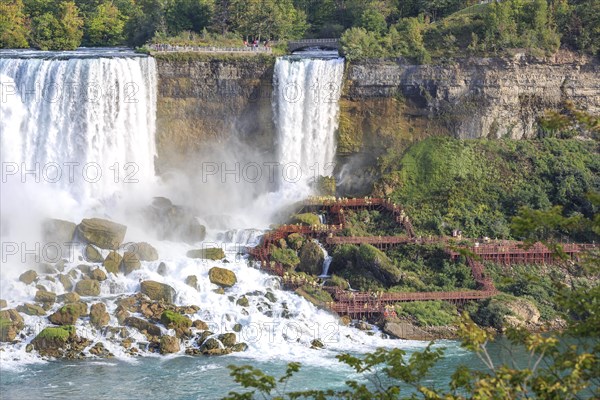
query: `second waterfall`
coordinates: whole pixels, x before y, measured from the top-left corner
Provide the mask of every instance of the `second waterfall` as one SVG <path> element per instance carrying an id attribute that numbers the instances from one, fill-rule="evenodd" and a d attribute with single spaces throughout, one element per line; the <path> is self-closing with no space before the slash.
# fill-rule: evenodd
<path id="1" fill-rule="evenodd" d="M 341 94 L 344 65 L 344 59 L 339 57 L 306 57 L 295 55 L 277 58 L 274 74 L 275 96 L 273 102 L 275 124 L 277 131 L 276 153 L 278 161 L 283 170 L 283 177 L 279 183 L 279 189 L 287 198 L 298 200 L 311 193 L 310 182 L 319 175 L 327 176 L 333 174 L 333 164 L 336 148 L 335 137 L 339 120 L 339 99 Z"/>

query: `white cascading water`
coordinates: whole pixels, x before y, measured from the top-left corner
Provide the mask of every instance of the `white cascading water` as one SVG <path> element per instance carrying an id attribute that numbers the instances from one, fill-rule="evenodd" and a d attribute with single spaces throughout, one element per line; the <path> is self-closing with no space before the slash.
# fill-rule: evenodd
<path id="1" fill-rule="evenodd" d="M 136 162 L 139 166 L 138 177 L 153 178 L 154 120 L 156 109 L 156 73 L 154 59 L 139 57 L 117 57 L 59 60 L 37 59 L 0 59 L 1 82 L 18 88 L 12 102 L 0 104 L 2 152 L 2 162 L 32 163 L 75 161 L 82 163 L 97 162 L 104 168 L 116 162 Z M 248 350 L 233 356 L 314 363 L 322 366 L 339 364 L 333 358 L 337 351 L 367 351 L 379 346 L 390 346 L 391 342 L 339 324 L 337 316 L 319 309 L 294 293 L 280 290 L 278 279 L 250 266 L 247 259 L 239 255 L 240 247 L 228 241 L 256 243 L 258 232 L 254 230 L 239 231 L 223 229 L 208 231 L 208 236 L 227 249 L 224 261 L 195 260 L 185 257 L 187 250 L 208 244 L 198 243 L 194 245 L 155 240 L 143 230 L 125 221 L 116 219 L 129 225 L 125 241 L 149 241 L 158 249 L 159 261 L 142 261 L 142 268 L 127 275 L 107 273 L 108 279 L 100 283 L 101 295 L 81 298 L 89 304 L 104 302 L 111 316 L 109 326 L 120 326 L 114 314 L 118 297 L 137 293 L 143 280 L 153 280 L 168 284 L 176 290 L 175 304 L 180 305 L 197 305 L 201 309 L 190 319 L 206 321 L 215 334 L 231 332 L 235 324 L 241 324 L 238 340 L 249 344 Z M 274 103 L 279 134 L 278 149 L 281 163 L 296 163 L 307 169 L 317 162 L 322 166 L 332 161 L 335 148 L 334 134 L 337 126 L 337 101 L 317 103 L 305 95 L 300 102 L 288 102 L 280 98 Z M 77 83 L 87 90 L 96 83 L 102 88 L 118 87 L 121 91 L 128 82 L 139 83 L 136 103 L 127 103 L 120 97 L 85 103 L 64 97 L 55 103 L 35 102 L 18 89 L 68 80 Z M 0 297 L 8 301 L 8 308 L 15 308 L 24 303 L 33 303 L 38 284 L 59 295 L 71 291 L 58 280 L 58 272 L 38 268 L 39 281 L 28 285 L 18 280 L 19 274 L 32 267 L 15 256 L 1 262 Z M 291 60 L 279 58 L 275 70 L 278 84 L 295 81 L 307 93 L 315 85 L 341 84 L 343 59 L 324 60 L 310 59 Z M 58 217 L 78 222 L 81 217 L 110 216 L 109 206 L 80 209 L 87 198 L 109 198 L 123 187 L 111 181 L 101 186 L 84 184 L 62 186 L 55 193 L 58 197 L 42 200 L 48 203 L 62 196 L 72 197 L 76 200 L 57 209 L 45 208 L 46 217 Z M 35 352 L 27 353 L 25 349 L 39 331 L 50 324 L 46 316 L 24 316 L 26 326 L 16 344 L 5 345 L 0 353 L 0 367 L 19 368 L 23 363 L 40 361 Z M 77 334 L 101 343 L 118 358 L 129 359 L 118 339 L 105 334 L 91 325 L 87 317 L 76 321 Z M 216 265 L 236 272 L 238 282 L 223 295 L 215 292 L 216 286 L 209 281 L 208 270 Z M 73 284 L 82 279 L 80 248 L 60 271 Z M 309 193 L 307 179 L 296 189 L 286 186 L 293 200 Z M 326 344 L 327 350 L 310 350 L 310 342 L 318 337 Z M 145 342 L 146 338 L 133 328 L 126 329 L 135 342 Z M 198 278 L 198 287 L 194 288 L 183 282 L 192 274 Z M 46 314 L 50 315 L 63 305 L 58 301 Z M 236 302 L 244 295 L 250 305 L 244 306 Z M 171 190 L 196 190 L 202 194 L 201 188 L 171 188 Z M 9 201 L 15 202 L 15 195 L 3 191 Z M 43 207 L 38 199 L 30 208 Z M 181 346 L 181 355 L 193 341 Z M 160 324 L 163 333 L 175 334 Z M 105 270 L 101 264 L 95 264 L 94 268 Z M 23 215 L 22 226 L 29 222 Z M 286 195 L 277 198 L 283 202 Z M 159 268 L 162 261 L 167 266 Z"/>
<path id="2" fill-rule="evenodd" d="M 326 176 L 332 175 L 334 157 L 336 149 L 335 135 L 339 120 L 339 99 L 341 94 L 344 65 L 344 59 L 339 57 L 329 58 L 320 58 L 290 56 L 277 58 L 274 70 L 275 97 L 274 102 L 274 115 L 277 132 L 277 149 L 278 161 L 283 169 L 283 178 L 280 184 L 280 190 L 288 200 L 300 200 L 311 193 L 310 182 L 319 175 Z M 301 176 L 297 177 L 300 170 Z"/>

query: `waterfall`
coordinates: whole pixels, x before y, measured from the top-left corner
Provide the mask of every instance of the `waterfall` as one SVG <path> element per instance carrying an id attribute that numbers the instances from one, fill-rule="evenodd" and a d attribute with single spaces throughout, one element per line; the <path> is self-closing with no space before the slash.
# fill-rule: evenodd
<path id="1" fill-rule="evenodd" d="M 344 58 L 310 58 L 295 56 L 286 56 L 277 59 L 274 70 L 275 95 L 273 105 L 275 122 L 277 133 L 276 153 L 282 170 L 282 178 L 279 186 L 281 191 L 287 192 L 285 197 L 297 200 L 309 194 L 311 181 L 319 175 L 328 176 L 332 174 L 336 147 L 335 134 L 338 127 L 339 107 L 338 102 L 341 94 L 344 65 Z"/>
<path id="2" fill-rule="evenodd" d="M 1 158 L 3 165 L 10 165 L 11 178 L 19 182 L 25 180 L 51 184 L 56 189 L 67 191 L 77 203 L 82 203 L 89 199 L 103 199 L 122 189 L 128 183 L 146 182 L 154 176 L 156 95 L 157 79 L 154 59 L 140 56 L 91 58 L 84 56 L 65 58 L 54 58 L 42 55 L 0 59 L 0 118 L 0 130 Z"/>

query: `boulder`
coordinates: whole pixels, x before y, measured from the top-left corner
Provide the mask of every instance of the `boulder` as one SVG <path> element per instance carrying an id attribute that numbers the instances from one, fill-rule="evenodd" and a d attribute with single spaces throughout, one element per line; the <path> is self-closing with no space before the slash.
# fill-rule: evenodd
<path id="1" fill-rule="evenodd" d="M 236 337 L 235 333 L 225 333 L 218 336 L 219 341 L 226 347 L 233 347 L 236 343 Z"/>
<path id="2" fill-rule="evenodd" d="M 147 242 L 138 242 L 140 243 L 135 243 L 129 246 L 128 250 L 136 254 L 141 261 L 154 261 L 158 260 L 159 256 L 157 250 Z"/>
<path id="3" fill-rule="evenodd" d="M 201 259 L 220 260 L 226 257 L 223 249 L 219 248 L 206 248 L 204 249 L 198 249 L 190 250 L 185 254 L 190 258 Z"/>
<path id="4" fill-rule="evenodd" d="M 22 317 L 17 310 L 13 309 L 9 309 L 0 311 L 0 342 L 10 342 L 14 340 L 19 332 L 26 326 Z"/>
<path id="5" fill-rule="evenodd" d="M 244 307 L 248 307 L 249 305 L 249 301 L 247 297 L 245 296 L 241 296 L 236 302 L 237 305 Z"/>
<path id="6" fill-rule="evenodd" d="M 0 299 L 0 309 L 5 308 L 9 305 L 8 304 L 6 300 L 2 299 Z"/>
<path id="7" fill-rule="evenodd" d="M 194 320 L 192 324 L 193 327 L 199 330 L 204 331 L 208 330 L 208 326 L 206 323 L 206 322 L 199 320 Z"/>
<path id="8" fill-rule="evenodd" d="M 186 277 L 185 282 L 187 285 L 197 290 L 198 290 L 198 280 L 197 276 L 193 275 L 189 275 L 191 276 Z"/>
<path id="9" fill-rule="evenodd" d="M 42 355 L 46 355 L 53 356 L 58 354 L 58 351 L 66 347 L 68 341 L 76 335 L 75 326 L 68 326 L 52 327 L 48 327 L 44 329 L 33 339 L 32 343 L 35 349 Z"/>
<path id="10" fill-rule="evenodd" d="M 319 225 L 321 223 L 320 220 L 319 216 L 317 214 L 309 213 L 302 213 L 300 214 L 296 214 L 291 217 L 290 222 L 292 224 L 299 224 L 309 226 Z"/>
<path id="11" fill-rule="evenodd" d="M 241 332 L 242 328 L 242 325 L 239 323 L 237 323 L 233 326 L 232 330 L 237 333 Z"/>
<path id="12" fill-rule="evenodd" d="M 313 241 L 307 241 L 302 247 L 299 253 L 300 263 L 296 269 L 300 271 L 312 275 L 317 275 L 321 274 L 324 260 L 324 255 L 323 251 L 318 244 Z"/>
<path id="13" fill-rule="evenodd" d="M 26 303 L 24 304 L 19 306 L 15 309 L 19 312 L 32 316 L 42 316 L 46 315 L 46 312 L 43 308 L 38 305 L 30 303 Z"/>
<path id="14" fill-rule="evenodd" d="M 206 237 L 206 230 L 204 226 L 200 224 L 192 211 L 180 206 L 174 205 L 169 199 L 162 197 L 156 197 L 151 206 L 147 208 L 146 213 L 147 220 L 149 227 L 156 230 L 159 238 L 163 240 L 182 241 L 189 244 L 200 242 Z"/>
<path id="15" fill-rule="evenodd" d="M 276 303 L 277 301 L 277 299 L 275 295 L 272 291 L 268 290 L 265 294 L 265 298 L 266 298 L 272 303 Z"/>
<path id="16" fill-rule="evenodd" d="M 126 226 L 108 220 L 97 218 L 92 218 L 90 219 L 83 219 L 77 227 L 77 233 L 79 238 L 84 239 L 87 243 L 92 244 L 102 249 L 116 250 L 123 242 L 127 228 Z"/>
<path id="17" fill-rule="evenodd" d="M 56 299 L 56 294 L 52 292 L 44 290 L 38 290 L 36 293 L 34 300 L 37 302 L 44 303 L 52 304 L 55 303 Z"/>
<path id="18" fill-rule="evenodd" d="M 59 302 L 68 303 L 72 303 L 79 302 L 80 298 L 80 297 L 77 293 L 73 292 L 69 292 L 58 296 L 57 299 Z"/>
<path id="19" fill-rule="evenodd" d="M 204 343 L 209 337 L 213 335 L 213 332 L 206 330 L 199 335 L 196 341 L 199 346 L 203 345 Z"/>
<path id="20" fill-rule="evenodd" d="M 117 274 L 123 258 L 120 254 L 115 251 L 111 251 L 104 260 L 103 263 L 104 268 L 110 273 Z"/>
<path id="21" fill-rule="evenodd" d="M 103 281 L 107 279 L 107 276 L 105 272 L 99 268 L 95 268 L 97 269 L 92 270 L 89 275 L 91 279 L 93 279 L 99 281 Z"/>
<path id="22" fill-rule="evenodd" d="M 125 326 L 133 327 L 142 333 L 152 336 L 161 336 L 161 331 L 159 327 L 147 321 L 140 318 L 134 317 L 129 317 L 124 320 Z"/>
<path id="23" fill-rule="evenodd" d="M 176 293 L 175 289 L 168 285 L 154 281 L 149 280 L 141 282 L 141 292 L 146 295 L 152 300 L 157 301 L 161 300 L 169 304 L 173 303 Z"/>
<path id="24" fill-rule="evenodd" d="M 167 274 L 168 273 L 166 264 L 163 262 L 161 262 L 158 267 L 157 269 L 157 273 L 162 276 L 166 276 Z"/>
<path id="25" fill-rule="evenodd" d="M 200 347 L 200 350 L 204 353 L 211 350 L 221 349 L 219 341 L 213 338 L 209 338 L 204 341 Z"/>
<path id="26" fill-rule="evenodd" d="M 287 243 L 289 247 L 295 250 L 300 250 L 300 249 L 304 243 L 304 238 L 301 234 L 297 233 L 291 233 L 287 238 Z"/>
<path id="27" fill-rule="evenodd" d="M 311 348 L 314 349 L 321 349 L 325 347 L 323 343 L 320 339 L 315 339 L 311 341 Z"/>
<path id="28" fill-rule="evenodd" d="M 212 267 L 209 271 L 209 276 L 210 282 L 224 288 L 232 287 L 237 282 L 237 278 L 234 272 L 230 271 L 230 270 L 218 267 Z"/>
<path id="29" fill-rule="evenodd" d="M 243 343 L 237 343 L 232 347 L 232 351 L 235 352 L 242 352 L 247 350 L 248 349 L 248 345 L 247 344 L 242 342 Z"/>
<path id="30" fill-rule="evenodd" d="M 161 354 L 167 354 L 176 353 L 180 351 L 180 347 L 179 338 L 167 335 L 163 335 L 160 340 L 160 345 L 159 349 Z"/>
<path id="31" fill-rule="evenodd" d="M 352 321 L 351 317 L 347 316 L 349 315 L 345 315 L 341 317 L 340 318 L 340 324 L 342 324 L 344 326 L 349 326 Z"/>
<path id="32" fill-rule="evenodd" d="M 62 284 L 65 291 L 69 291 L 73 289 L 73 283 L 71 279 L 68 275 L 63 274 L 59 274 L 58 277 L 59 282 Z"/>
<path id="33" fill-rule="evenodd" d="M 38 276 L 37 272 L 33 270 L 28 270 L 19 276 L 19 280 L 27 285 L 31 284 L 32 283 L 37 280 Z"/>
<path id="34" fill-rule="evenodd" d="M 89 275 L 92 269 L 92 266 L 90 265 L 85 264 L 81 264 L 76 267 L 83 275 Z"/>
<path id="35" fill-rule="evenodd" d="M 97 342 L 95 345 L 90 348 L 89 353 L 96 356 L 110 358 L 115 356 L 107 350 L 101 342 Z"/>
<path id="36" fill-rule="evenodd" d="M 387 334 L 397 339 L 412 340 L 429 340 L 434 339 L 432 335 L 408 322 L 394 322 L 388 321 L 384 324 L 383 331 Z"/>
<path id="37" fill-rule="evenodd" d="M 361 267 L 368 269 L 373 275 L 377 279 L 385 285 L 389 287 L 399 283 L 402 277 L 402 273 L 387 256 L 387 255 L 373 246 L 366 244 L 360 244 L 358 251 L 358 261 Z"/>
<path id="38" fill-rule="evenodd" d="M 100 296 L 100 283 L 96 280 L 87 279 L 78 281 L 75 287 L 75 292 L 82 296 Z"/>
<path id="39" fill-rule="evenodd" d="M 127 275 L 132 272 L 141 268 L 141 263 L 136 253 L 130 252 L 129 251 L 124 253 L 121 264 L 121 270 Z"/>
<path id="40" fill-rule="evenodd" d="M 74 325 L 80 316 L 87 314 L 87 304 L 79 302 L 66 305 L 62 307 L 54 313 L 49 316 L 49 321 L 56 325 Z"/>
<path id="41" fill-rule="evenodd" d="M 73 241 L 74 236 L 77 225 L 75 223 L 58 219 L 46 219 L 42 225 L 43 240 L 47 243 L 56 243 L 61 246 L 65 246 Z"/>
<path id="42" fill-rule="evenodd" d="M 532 302 L 522 298 L 517 298 L 512 301 L 505 303 L 507 308 L 509 309 L 512 315 L 505 316 L 505 324 L 516 327 L 532 324 L 538 324 L 541 315 L 537 307 Z"/>
<path id="43" fill-rule="evenodd" d="M 88 244 L 85 248 L 84 251 L 84 258 L 89 262 L 98 263 L 103 262 L 103 258 L 99 250 L 97 249 L 93 246 Z"/>
<path id="44" fill-rule="evenodd" d="M 100 328 L 107 325 L 110 320 L 110 316 L 107 311 L 106 307 L 104 303 L 96 303 L 91 306 L 90 311 L 90 323 L 97 328 Z"/>
<path id="45" fill-rule="evenodd" d="M 178 313 L 169 310 L 165 310 L 162 314 L 160 318 L 162 324 L 169 329 L 174 329 L 176 333 L 177 337 L 189 336 L 190 332 L 190 328 L 192 325 L 192 321 L 187 317 Z"/>

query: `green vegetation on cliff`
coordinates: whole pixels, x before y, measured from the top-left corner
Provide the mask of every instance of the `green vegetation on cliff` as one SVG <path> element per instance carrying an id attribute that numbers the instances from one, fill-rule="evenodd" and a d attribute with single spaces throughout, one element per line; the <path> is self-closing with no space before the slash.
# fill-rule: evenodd
<path id="1" fill-rule="evenodd" d="M 547 139 L 514 141 L 510 140 L 458 140 L 447 137 L 433 137 L 412 145 L 401 158 L 393 154 L 383 162 L 385 172 L 381 182 L 394 202 L 404 205 L 418 232 L 425 235 L 450 234 L 453 229 L 461 230 L 466 237 L 511 238 L 510 219 L 517 214 L 521 207 L 530 207 L 534 209 L 548 209 L 554 206 L 561 206 L 565 216 L 581 215 L 589 218 L 595 210 L 587 194 L 600 188 L 600 160 L 596 141 Z M 592 241 L 595 236 L 585 224 L 559 233 L 581 240 Z"/>

